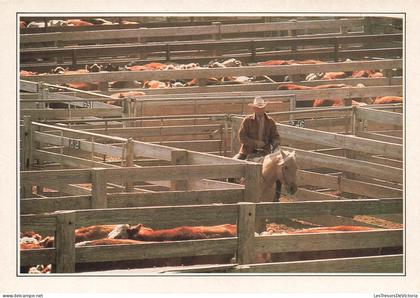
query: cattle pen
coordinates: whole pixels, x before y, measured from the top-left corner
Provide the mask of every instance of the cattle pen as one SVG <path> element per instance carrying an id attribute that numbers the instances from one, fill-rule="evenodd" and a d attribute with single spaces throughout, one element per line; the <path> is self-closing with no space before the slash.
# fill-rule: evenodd
<path id="1" fill-rule="evenodd" d="M 386 97 L 400 98 L 404 97 L 403 34 L 400 18 L 370 17 L 218 17 L 173 18 L 129 17 L 109 18 L 109 25 L 51 27 L 49 22 L 61 17 L 21 17 L 26 23 L 35 22 L 45 26 L 20 28 L 19 125 L 19 184 L 18 205 L 19 231 L 32 231 L 43 236 L 54 236 L 54 246 L 20 250 L 17 272 L 26 274 L 29 267 L 52 264 L 52 273 L 93 274 L 274 273 L 278 274 L 329 273 L 404 274 L 404 147 L 405 143 L 404 102 L 375 103 L 375 99 Z M 238 130 L 255 96 L 261 96 L 270 102 L 266 112 L 275 120 L 283 149 L 296 152 L 298 192 L 292 196 L 283 191 L 279 202 L 259 202 L 262 164 L 233 159 L 239 148 Z M 75 240 L 76 230 L 83 227 L 107 225 L 135 225 L 140 223 L 155 230 L 189 226 L 236 225 L 237 235 L 230 237 L 116 245 L 78 246 Z M 313 107 L 312 103 L 319 100 L 343 100 L 340 106 Z M 307 79 L 308 74 L 343 73 L 330 81 L 323 78 Z M 87 65 L 109 65 L 119 70 L 89 72 Z M 380 76 L 351 76 L 361 70 L 375 70 Z M 340 226 L 364 228 L 345 232 L 333 229 Z M 306 228 L 326 228 L 324 232 L 298 232 Z M 162 88 L 145 87 L 149 81 L 160 81 Z M 238 65 L 214 67 L 232 58 Z M 136 82 L 137 86 L 126 84 L 116 88 L 114 82 Z M 337 84 L 332 88 L 312 89 L 326 84 Z M 161 65 L 159 69 L 129 68 Z M 76 88 L 76 84 L 94 87 L 90 89 Z M 48 72 L 58 67 L 64 70 L 60 73 Z M 285 89 L 292 84 L 301 89 Z M 297 63 L 309 59 L 317 62 Z"/>

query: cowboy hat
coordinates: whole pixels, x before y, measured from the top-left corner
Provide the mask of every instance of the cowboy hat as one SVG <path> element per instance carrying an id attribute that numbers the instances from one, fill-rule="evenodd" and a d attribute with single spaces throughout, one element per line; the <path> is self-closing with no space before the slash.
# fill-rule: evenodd
<path id="1" fill-rule="evenodd" d="M 253 107 L 260 108 L 264 108 L 268 103 L 269 102 L 265 102 L 263 98 L 259 96 L 258 96 L 254 98 L 254 102 L 253 103 L 249 103 L 248 105 Z"/>

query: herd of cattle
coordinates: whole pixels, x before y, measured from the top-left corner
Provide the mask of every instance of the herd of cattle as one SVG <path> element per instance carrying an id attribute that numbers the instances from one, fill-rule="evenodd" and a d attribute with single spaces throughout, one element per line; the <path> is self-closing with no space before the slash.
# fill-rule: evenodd
<path id="1" fill-rule="evenodd" d="M 123 225 L 99 225 L 79 228 L 75 230 L 75 246 L 78 247 L 110 245 L 129 245 L 147 243 L 220 238 L 237 237 L 237 229 L 236 225 L 228 224 L 213 226 L 186 226 L 169 229 L 158 230 L 154 230 L 141 224 L 135 225 L 121 224 Z M 221 256 L 192 257 L 163 260 L 154 260 L 137 262 L 136 266 L 142 267 L 180 265 L 190 265 L 200 263 L 214 264 L 219 263 L 229 263 L 234 259 L 234 255 L 223 255 Z M 28 231 L 20 233 L 20 250 L 49 248 L 54 247 L 54 236 L 48 236 L 44 237 L 33 231 Z M 298 230 L 281 232 L 280 234 L 291 234 L 316 233 L 335 232 L 366 231 L 373 230 L 373 228 L 362 226 L 334 226 L 332 227 L 319 227 L 302 229 Z M 285 257 L 285 255 L 264 253 L 256 256 L 256 262 L 262 263 L 276 261 Z M 51 270 L 51 265 L 37 265 L 39 266 L 29 268 L 29 273 L 49 273 Z M 310 253 L 306 255 L 302 254 L 288 254 L 287 258 L 293 257 L 297 259 L 310 257 Z M 270 229 L 261 233 L 262 236 L 279 234 Z"/>
<path id="2" fill-rule="evenodd" d="M 50 74 L 62 74 L 66 75 L 96 72 L 125 71 L 139 71 L 150 70 L 154 71 L 165 70 L 178 70 L 189 69 L 212 68 L 240 67 L 246 64 L 236 59 L 232 58 L 221 62 L 217 61 L 211 61 L 207 65 L 201 66 L 197 63 L 181 64 L 172 63 L 168 64 L 153 62 L 141 65 L 135 63 L 131 63 L 123 67 L 114 65 L 110 63 L 104 64 L 96 63 L 91 65 L 87 65 L 82 69 L 74 69 L 64 68 L 60 66 L 51 70 Z M 312 87 L 293 84 L 284 84 L 284 82 L 291 82 L 289 76 L 281 76 L 271 77 L 265 76 L 259 77 L 237 76 L 231 76 L 229 77 L 216 78 L 214 77 L 205 79 L 205 85 L 241 84 L 264 80 L 274 83 L 279 83 L 278 90 L 304 90 L 353 87 L 352 85 L 340 84 L 324 84 Z M 184 80 L 180 80 L 156 81 L 158 80 L 134 81 L 124 81 L 108 82 L 108 88 L 115 89 L 131 89 L 142 88 L 149 89 L 186 87 L 195 86 L 199 84 L 198 79 Z M 330 80 L 348 78 L 379 78 L 385 75 L 379 70 L 358 70 L 360 71 L 340 72 L 312 73 L 299 78 L 299 80 L 307 81 L 316 80 Z M 398 96 L 381 96 L 372 98 L 362 98 L 352 101 L 352 105 L 378 104 L 395 103 L 402 103 L 403 98 Z M 327 62 L 316 60 L 306 60 L 302 61 L 292 60 L 270 60 L 268 61 L 258 62 L 256 66 L 281 65 L 318 64 L 323 64 Z M 330 100 L 318 99 L 301 103 L 301 106 L 311 106 L 315 107 L 324 106 L 345 106 L 345 100 L 339 99 Z M 86 91 L 96 91 L 100 89 L 100 84 L 96 82 L 67 83 L 64 86 Z M 110 96 L 114 98 L 120 98 L 128 96 L 134 97 L 144 95 L 142 91 L 129 91 L 127 92 L 116 92 Z M 39 73 L 31 71 L 21 70 L 20 77 L 39 75 L 45 75 L 48 73 Z M 359 84 L 355 87 L 365 87 L 363 84 Z"/>
<path id="3" fill-rule="evenodd" d="M 106 25 L 118 25 L 119 23 L 114 22 L 101 18 L 88 18 L 84 19 L 71 19 L 63 20 L 59 19 L 49 20 L 47 23 L 34 21 L 28 22 L 29 21 L 20 20 L 20 29 L 27 28 L 44 28 L 45 26 L 50 27 L 55 27 L 78 26 L 83 26 Z M 138 24 L 138 22 L 125 20 L 121 20 L 121 25 L 132 24 Z"/>

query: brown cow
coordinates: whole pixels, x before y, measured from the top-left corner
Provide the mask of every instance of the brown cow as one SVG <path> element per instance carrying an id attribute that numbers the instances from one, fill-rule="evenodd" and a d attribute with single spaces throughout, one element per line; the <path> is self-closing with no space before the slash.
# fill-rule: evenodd
<path id="1" fill-rule="evenodd" d="M 22 70 L 20 72 L 20 76 L 23 77 L 28 76 L 39 75 L 37 74 L 39 73 L 30 71 Z"/>
<path id="2" fill-rule="evenodd" d="M 384 104 L 399 103 L 403 103 L 403 98 L 398 96 L 384 96 L 382 97 L 378 97 L 374 100 L 373 104 Z"/>
<path id="3" fill-rule="evenodd" d="M 135 98 L 138 97 L 145 95 L 145 93 L 140 91 L 128 91 L 124 92 L 120 92 L 109 95 L 113 98 L 118 99 L 129 97 Z M 122 101 L 107 101 L 107 104 L 112 104 L 122 106 Z"/>
<path id="4" fill-rule="evenodd" d="M 68 19 L 70 20 L 66 20 L 66 23 L 72 26 L 93 26 L 93 24 L 89 22 L 78 19 Z"/>
<path id="5" fill-rule="evenodd" d="M 90 66 L 86 65 L 84 69 L 70 70 L 68 68 L 58 67 L 54 68 L 51 72 L 54 74 L 70 75 L 77 74 L 85 74 L 90 72 L 89 70 L 90 68 L 93 72 L 100 71 L 101 67 L 97 64 L 94 64 Z M 65 86 L 72 88 L 86 91 L 90 91 L 99 90 L 99 83 L 95 82 L 75 82 L 71 83 L 63 84 Z"/>
<path id="6" fill-rule="evenodd" d="M 313 87 L 293 84 L 284 84 L 279 86 L 278 85 L 277 90 L 315 90 L 335 88 L 340 88 L 351 87 L 351 86 L 344 84 L 329 84 L 314 86 Z M 337 107 L 341 106 L 345 106 L 345 102 L 344 99 L 317 99 L 313 101 L 312 101 L 311 106 L 313 107 L 330 106 Z M 352 105 L 355 106 L 364 105 L 364 103 L 361 103 L 354 100 L 352 100 Z M 300 105 L 303 106 L 305 105 Z"/>
<path id="7" fill-rule="evenodd" d="M 349 76 L 348 73 L 344 72 L 326 72 L 321 79 L 324 80 L 329 80 L 345 78 Z"/>
<path id="8" fill-rule="evenodd" d="M 144 241 L 171 241 L 186 240 L 203 239 L 227 237 L 236 237 L 236 225 L 228 224 L 213 226 L 184 226 L 171 229 L 155 230 L 148 228 L 141 224 L 132 227 L 128 227 L 126 231 L 129 239 Z"/>
<path id="9" fill-rule="evenodd" d="M 336 107 L 345 106 L 345 100 L 343 99 L 316 99 L 315 101 L 314 99 L 313 107 L 329 106 Z M 354 106 L 367 105 L 364 103 L 358 102 L 354 100 L 352 100 L 352 106 Z"/>
<path id="10" fill-rule="evenodd" d="M 143 86 L 144 88 L 153 89 L 166 88 L 170 87 L 170 83 L 166 82 L 159 81 L 155 80 L 151 80 L 149 81 L 145 81 Z"/>
<path id="11" fill-rule="evenodd" d="M 277 87 L 277 90 L 312 90 L 323 89 L 336 88 L 340 88 L 349 87 L 348 85 L 344 84 L 327 84 L 315 86 L 308 86 L 293 84 L 282 84 Z"/>
<path id="12" fill-rule="evenodd" d="M 363 70 L 359 71 L 353 71 L 352 75 L 350 76 L 353 78 L 360 78 L 364 77 L 371 78 L 379 78 L 385 76 L 379 71 L 366 70 Z"/>
<path id="13" fill-rule="evenodd" d="M 153 62 L 142 65 L 130 65 L 130 64 L 125 66 L 125 69 L 131 71 L 135 71 L 152 70 L 162 70 L 166 68 L 167 66 L 168 65 L 156 62 Z"/>
<path id="14" fill-rule="evenodd" d="M 270 60 L 256 63 L 258 64 L 256 65 L 264 65 L 268 66 L 273 65 L 292 65 L 311 64 L 325 64 L 325 62 L 319 60 L 315 60 L 309 59 L 307 60 L 301 60 L 303 61 L 295 60 Z"/>

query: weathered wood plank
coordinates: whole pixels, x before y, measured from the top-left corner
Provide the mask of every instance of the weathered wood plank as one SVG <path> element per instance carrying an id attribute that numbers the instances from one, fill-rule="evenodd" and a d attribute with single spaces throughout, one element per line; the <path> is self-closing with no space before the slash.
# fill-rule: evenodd
<path id="1" fill-rule="evenodd" d="M 355 111 L 355 115 L 357 119 L 366 120 L 382 123 L 395 125 L 399 126 L 403 126 L 403 114 L 399 113 L 392 112 L 379 110 L 368 108 L 360 107 L 356 107 Z"/>
<path id="2" fill-rule="evenodd" d="M 41 264 L 54 264 L 56 260 L 56 249 L 54 248 L 45 248 L 47 249 L 43 249 L 21 250 L 20 253 L 20 266 L 33 266 Z M 26 272 L 21 272 L 24 273 L 28 273 Z"/>
<path id="3" fill-rule="evenodd" d="M 237 245 L 237 239 L 233 238 L 231 239 L 223 238 L 221 239 L 191 240 L 183 241 L 145 243 L 130 245 L 81 247 L 76 249 L 76 260 L 78 263 L 91 262 L 111 261 L 132 260 L 150 259 L 157 258 L 178 257 L 197 256 L 209 255 L 230 254 L 234 255 Z"/>
<path id="4" fill-rule="evenodd" d="M 126 138 L 122 138 L 115 136 L 108 136 L 100 134 L 97 134 L 89 132 L 67 128 L 60 126 L 49 125 L 47 124 L 36 122 L 31 123 L 36 126 L 36 127 L 50 129 L 54 131 L 62 131 L 65 133 L 72 133 L 80 136 L 97 138 L 98 139 L 104 139 L 115 142 L 126 142 L 127 140 Z"/>
<path id="5" fill-rule="evenodd" d="M 221 140 L 196 140 L 192 141 L 160 141 L 156 143 L 161 144 L 163 145 L 176 148 L 196 151 L 201 152 L 199 151 L 208 152 L 214 152 L 221 151 L 221 147 L 222 145 Z"/>
<path id="6" fill-rule="evenodd" d="M 171 153 L 173 149 L 171 147 L 154 144 L 144 143 L 146 142 L 133 141 L 134 145 L 134 155 L 137 156 L 160 159 L 160 160 L 171 161 Z"/>
<path id="7" fill-rule="evenodd" d="M 342 192 L 355 193 L 355 194 L 364 195 L 376 198 L 399 197 L 403 196 L 403 191 L 399 189 L 384 186 L 375 184 L 352 180 L 345 178 L 341 178 L 340 189 Z"/>
<path id="8" fill-rule="evenodd" d="M 239 207 L 239 212 L 237 228 L 238 241 L 237 252 L 237 259 L 239 264 L 247 264 L 254 263 L 255 259 L 254 232 L 255 234 L 255 213 L 256 209 L 255 204 L 248 203 L 246 202 L 238 203 Z"/>
<path id="9" fill-rule="evenodd" d="M 262 168 L 262 164 L 249 163 L 245 168 L 245 173 L 238 178 L 245 177 L 245 187 L 244 200 L 247 202 L 260 202 L 261 190 Z"/>
<path id="10" fill-rule="evenodd" d="M 297 176 L 298 181 L 298 185 L 311 185 L 338 190 L 342 192 L 352 193 L 362 195 L 370 196 L 374 198 L 381 197 L 397 197 L 402 196 L 402 191 L 398 189 L 383 186 L 349 179 L 341 177 L 324 174 L 315 173 L 307 171 L 299 170 Z"/>
<path id="11" fill-rule="evenodd" d="M 91 180 L 90 175 L 90 170 L 80 169 L 71 169 L 67 170 L 59 170 L 37 171 L 20 171 L 20 178 L 23 183 L 32 183 L 36 184 L 43 180 L 46 181 L 51 180 L 56 182 L 77 184 L 78 183 L 90 183 Z"/>
<path id="12" fill-rule="evenodd" d="M 115 168 L 119 166 L 113 165 L 86 159 L 56 153 L 39 150 L 34 151 L 34 157 L 39 158 L 46 161 L 52 162 L 56 162 L 62 165 L 67 166 L 78 168 L 89 168 L 96 167 Z M 70 184 L 75 182 L 69 181 Z"/>
<path id="13" fill-rule="evenodd" d="M 245 265 L 235 267 L 231 270 L 227 271 L 231 273 L 268 273 L 272 272 L 281 273 L 396 273 L 403 274 L 403 255 L 391 255 L 389 256 L 361 257 L 355 258 L 332 259 L 311 261 L 288 262 L 280 263 Z"/>
<path id="14" fill-rule="evenodd" d="M 170 136 L 174 135 L 178 136 L 183 135 L 194 135 L 209 134 L 220 128 L 220 125 L 210 125 L 205 125 L 183 126 L 180 125 L 176 126 L 169 126 L 147 127 L 138 127 L 118 128 L 96 129 L 98 128 L 90 129 L 84 129 L 87 131 L 103 134 L 110 135 L 115 135 L 119 136 L 123 135 L 127 137 L 129 136 L 137 138 L 137 137 L 166 136 Z"/>
<path id="15" fill-rule="evenodd" d="M 35 198 L 21 199 L 20 204 L 20 210 L 21 214 L 29 214 L 40 213 L 53 212 L 57 210 L 66 210 L 87 209 L 91 207 L 91 196 L 71 196 L 55 197 L 41 198 L 43 199 Z"/>
<path id="16" fill-rule="evenodd" d="M 224 189 L 239 189 L 244 190 L 244 185 L 215 180 L 205 179 L 197 179 L 191 178 L 190 181 L 189 186 L 191 190 L 203 190 Z"/>
<path id="17" fill-rule="evenodd" d="M 116 193 L 108 195 L 108 207 L 111 208 L 144 207 L 153 206 L 177 206 L 184 205 L 207 204 L 221 203 L 228 204 L 234 204 L 243 200 L 244 189 L 223 189 L 219 190 L 215 189 L 216 190 L 202 190 L 180 191 L 161 192 L 153 193 Z"/>
<path id="18" fill-rule="evenodd" d="M 135 224 L 142 223 L 147 226 L 157 229 L 162 228 L 169 228 L 186 225 L 212 225 L 228 223 L 235 224 L 238 213 L 238 208 L 236 204 L 228 204 L 224 205 L 177 206 L 165 207 L 144 207 L 140 208 L 134 207 L 128 208 L 92 210 L 82 210 L 77 212 L 76 217 L 77 224 L 81 226 L 87 226 L 95 224 L 117 224 L 126 223 Z M 165 221 L 160 220 L 164 217 Z"/>
<path id="19" fill-rule="evenodd" d="M 79 108 L 81 109 L 20 109 L 20 115 L 26 115 L 30 116 L 35 119 L 39 118 L 44 119 L 57 119 L 64 118 L 62 119 L 81 117 L 87 117 L 91 116 L 100 117 L 115 117 L 122 116 L 122 110 L 118 109 L 103 108 L 85 109 Z"/>
<path id="20" fill-rule="evenodd" d="M 241 160 L 236 160 L 234 159 L 221 156 L 216 156 L 211 154 L 198 152 L 191 152 L 191 150 L 188 154 L 188 164 L 194 165 L 195 164 L 240 164 L 245 165 L 249 163 L 249 162 Z"/>
<path id="21" fill-rule="evenodd" d="M 372 133 L 374 132 L 369 132 L 358 131 L 355 135 L 359 137 L 361 137 L 376 140 L 385 142 L 390 143 L 398 144 L 402 145 L 403 143 L 403 139 L 399 137 L 387 136 L 382 134 Z"/>
<path id="22" fill-rule="evenodd" d="M 362 221 L 358 221 L 348 217 L 340 216 L 326 215 L 321 215 L 323 216 L 300 217 L 299 216 L 299 220 L 302 220 L 320 226 L 360 226 L 383 229 L 382 228 L 384 227 L 378 225 L 367 223 Z"/>
<path id="23" fill-rule="evenodd" d="M 125 168 L 105 169 L 107 179 L 116 179 L 148 181 L 167 180 L 174 180 L 193 178 L 206 178 L 210 179 L 221 178 L 239 178 L 245 176 L 245 166 L 240 164 L 236 165 L 183 165 L 171 166 L 149 167 L 136 168 L 132 167 Z"/>
<path id="24" fill-rule="evenodd" d="M 403 229 L 395 229 L 393 230 L 383 230 L 352 232 L 338 232 L 315 234 L 291 234 L 264 236 L 259 236 L 255 238 L 255 248 L 257 253 L 271 252 L 272 253 L 280 252 L 313 251 L 332 250 L 357 249 L 391 247 L 403 246 Z"/>
<path id="25" fill-rule="evenodd" d="M 96 209 L 107 208 L 107 180 L 106 173 L 104 168 L 92 168 L 91 172 L 92 190 L 92 198 L 91 202 L 92 204 L 91 208 Z"/>
<path id="26" fill-rule="evenodd" d="M 309 190 L 301 188 L 299 188 L 297 192 L 293 195 L 293 199 L 300 202 L 303 201 L 317 201 L 334 200 L 338 200 L 341 198 L 338 196 L 332 195 L 314 191 Z"/>
<path id="27" fill-rule="evenodd" d="M 351 217 L 354 215 L 365 215 L 402 213 L 403 202 L 401 198 L 395 199 L 380 199 L 358 200 L 340 200 L 303 202 L 283 203 L 259 203 L 257 206 L 257 217 L 275 218 L 286 217 L 298 218 L 304 216 L 312 216 L 333 215 L 346 216 Z"/>
<path id="28" fill-rule="evenodd" d="M 115 146 L 108 144 L 104 144 L 96 142 L 89 141 L 81 139 L 77 139 L 68 137 L 54 135 L 47 133 L 39 132 L 35 132 L 34 137 L 35 141 L 48 144 L 62 146 L 69 148 L 74 144 L 74 141 L 77 141 L 78 146 L 79 150 L 112 156 L 121 157 L 122 153 L 122 147 Z"/>
<path id="29" fill-rule="evenodd" d="M 75 213 L 72 211 L 66 211 L 56 214 L 56 232 L 54 240 L 54 244 L 56 249 L 56 254 L 55 271 L 58 273 L 74 273 L 75 271 L 75 229 Z"/>

